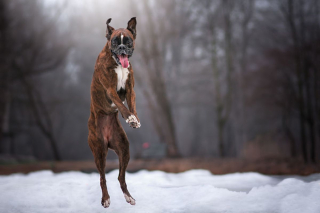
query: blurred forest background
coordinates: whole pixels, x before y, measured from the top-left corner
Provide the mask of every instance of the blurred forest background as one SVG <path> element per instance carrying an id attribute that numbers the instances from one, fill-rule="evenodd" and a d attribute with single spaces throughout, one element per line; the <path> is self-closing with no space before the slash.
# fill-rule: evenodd
<path id="1" fill-rule="evenodd" d="M 213 0 L 168 0 L 162 1 L 148 0 L 134 1 L 104 0 L 84 1 L 68 0 L 0 0 L 0 156 L 16 158 L 23 157 L 41 160 L 84 160 L 93 158 L 87 143 L 87 121 L 89 116 L 90 86 L 96 58 L 106 43 L 105 32 L 107 19 L 112 18 L 111 26 L 115 28 L 125 28 L 130 17 L 137 17 L 137 33 L 136 48 L 131 61 L 135 72 L 137 100 L 137 111 L 143 127 L 137 130 L 123 124 L 129 138 L 132 159 L 144 157 L 144 150 L 154 148 L 154 156 L 158 155 L 157 151 L 164 150 L 160 157 L 194 157 L 217 158 L 268 159 L 272 158 L 299 159 L 309 163 L 319 160 L 320 144 L 320 1 L 316 0 Z M 107 158 L 117 158 L 110 151 Z M 152 157 L 152 150 L 147 157 Z"/>

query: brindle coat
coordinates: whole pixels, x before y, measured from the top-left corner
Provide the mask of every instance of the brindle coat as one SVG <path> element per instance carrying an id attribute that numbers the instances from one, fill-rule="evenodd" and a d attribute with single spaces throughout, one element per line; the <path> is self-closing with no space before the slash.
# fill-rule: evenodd
<path id="1" fill-rule="evenodd" d="M 135 27 L 136 21 L 135 18 L 129 21 L 128 26 L 129 27 L 130 22 L 134 21 L 134 34 L 127 29 L 120 29 L 111 31 L 109 35 L 107 30 L 107 37 L 111 38 L 107 43 L 97 58 L 91 86 L 91 98 L 90 115 L 88 123 L 89 133 L 88 142 L 94 156 L 95 162 L 100 175 L 100 183 L 102 191 L 102 198 L 101 202 L 104 207 L 108 207 L 110 204 L 110 197 L 107 190 L 105 175 L 106 154 L 109 148 L 115 151 L 119 158 L 119 174 L 118 178 L 122 190 L 126 199 L 130 204 L 134 205 L 135 201 L 131 196 L 127 188 L 125 180 L 125 172 L 130 158 L 129 149 L 129 142 L 126 134 L 120 123 L 118 116 L 118 109 L 125 120 L 131 115 L 135 115 L 135 116 L 139 122 L 136 110 L 134 86 L 134 81 L 132 65 L 128 67 L 129 73 L 125 85 L 125 90 L 121 89 L 117 92 L 117 85 L 118 79 L 115 70 L 117 66 L 119 66 L 113 58 L 110 49 L 110 41 L 114 36 L 118 36 L 122 33 L 123 35 L 128 36 L 134 40 L 135 34 Z M 135 123 L 129 123 L 133 127 L 140 127 Z M 122 103 L 127 99 L 128 108 Z"/>

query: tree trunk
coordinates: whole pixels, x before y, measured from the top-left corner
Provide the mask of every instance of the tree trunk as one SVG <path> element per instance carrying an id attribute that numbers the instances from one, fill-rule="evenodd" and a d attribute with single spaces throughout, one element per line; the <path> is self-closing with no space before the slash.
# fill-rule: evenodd
<path id="1" fill-rule="evenodd" d="M 306 38 L 305 34 L 306 30 L 305 24 L 304 3 L 304 1 L 299 1 L 299 11 L 300 33 L 301 47 L 299 53 L 301 55 L 300 57 L 302 61 L 302 65 L 304 77 L 304 81 L 306 97 L 305 99 L 306 105 L 306 123 L 308 127 L 309 132 L 310 144 L 310 156 L 311 162 L 315 163 L 316 162 L 315 149 L 315 125 L 314 127 L 315 120 L 314 122 L 315 117 L 314 117 L 311 91 L 312 83 L 310 80 L 311 67 L 310 66 L 309 60 L 306 55 L 307 54 L 305 49 L 306 43 Z"/>
<path id="2" fill-rule="evenodd" d="M 217 63 L 217 45 L 215 27 L 212 23 L 211 27 L 212 39 L 212 46 L 211 50 L 212 60 L 212 66 L 213 76 L 215 88 L 215 101 L 216 105 L 215 110 L 217 118 L 216 117 L 216 122 L 218 134 L 218 153 L 220 157 L 224 157 L 224 152 L 225 154 L 224 147 L 224 136 L 223 138 L 224 130 L 224 123 L 223 121 L 227 119 L 225 117 L 224 119 L 223 111 L 224 113 L 225 106 L 221 99 L 222 93 L 221 95 L 220 74 L 219 69 Z"/>
<path id="3" fill-rule="evenodd" d="M 246 126 L 247 126 L 246 122 L 245 97 L 244 86 L 243 82 L 244 82 L 243 76 L 247 69 L 247 51 L 249 43 L 249 40 L 248 25 L 252 17 L 254 10 L 254 0 L 249 0 L 248 2 L 246 1 L 242 1 L 241 4 L 241 10 L 244 17 L 242 21 L 242 27 L 241 25 L 242 34 L 242 38 L 240 62 L 240 66 L 238 78 L 238 89 L 237 93 L 238 93 L 239 116 L 239 122 L 237 128 L 238 129 L 240 129 L 240 138 L 241 146 L 248 140 L 247 137 L 247 130 Z"/>
<path id="4" fill-rule="evenodd" d="M 60 161 L 62 160 L 59 152 L 58 149 L 57 143 L 54 136 L 53 137 L 52 133 L 47 133 L 47 137 L 49 140 L 50 146 L 51 146 L 54 158 L 56 161 Z"/>
<path id="5" fill-rule="evenodd" d="M 224 33 L 224 40 L 225 44 L 224 46 L 225 50 L 226 66 L 226 79 L 227 77 L 226 82 L 227 92 L 225 98 L 225 115 L 223 119 L 221 120 L 222 124 L 220 124 L 223 129 L 224 129 L 227 122 L 228 117 L 231 112 L 232 102 L 233 102 L 234 94 L 233 89 L 234 91 L 233 84 L 234 80 L 233 79 L 234 70 L 233 63 L 233 56 L 232 33 L 231 18 L 232 6 L 233 2 L 228 0 L 224 0 L 222 1 L 223 7 L 223 15 L 225 28 Z M 222 157 L 224 157 L 227 153 L 225 147 L 223 150 Z"/>
<path id="6" fill-rule="evenodd" d="M 44 104 L 42 100 L 37 101 L 39 102 L 41 106 L 37 106 L 37 102 L 34 96 L 35 96 L 34 91 L 32 87 L 27 80 L 22 70 L 20 70 L 18 66 L 14 64 L 14 66 L 19 74 L 20 79 L 24 87 L 27 94 L 31 109 L 31 110 L 33 114 L 37 125 L 42 133 L 46 136 L 49 141 L 53 154 L 54 159 L 57 161 L 61 161 L 61 157 L 59 152 L 58 149 L 57 143 L 54 137 L 52 127 L 51 120 L 45 105 Z M 41 99 L 40 94 L 38 94 L 38 98 Z M 41 115 L 40 108 L 41 108 L 43 112 Z"/>
<path id="7" fill-rule="evenodd" d="M 224 156 L 225 158 L 226 152 L 225 147 L 224 134 L 225 120 L 223 118 L 219 118 L 218 125 L 218 132 L 219 148 L 219 156 L 223 158 Z"/>
<path id="8" fill-rule="evenodd" d="M 288 111 L 287 109 L 284 113 L 283 111 L 282 122 L 282 126 L 289 141 L 290 147 L 290 156 L 293 158 L 295 158 L 297 154 L 296 148 L 295 141 L 294 137 L 291 131 L 289 125 L 288 127 L 287 117 Z"/>
<path id="9" fill-rule="evenodd" d="M 287 19 L 287 23 L 289 27 L 292 39 L 293 39 L 294 47 L 295 55 L 294 53 L 295 65 L 295 70 L 298 81 L 298 96 L 297 94 L 298 100 L 299 117 L 300 129 L 300 133 L 301 145 L 302 155 L 305 162 L 308 162 L 307 143 L 306 139 L 305 122 L 305 106 L 304 101 L 305 101 L 303 89 L 303 83 L 302 69 L 301 62 L 300 47 L 298 39 L 298 36 L 294 20 L 294 9 L 293 2 L 292 0 L 288 0 L 288 9 L 287 13 L 284 9 L 284 14 Z"/>

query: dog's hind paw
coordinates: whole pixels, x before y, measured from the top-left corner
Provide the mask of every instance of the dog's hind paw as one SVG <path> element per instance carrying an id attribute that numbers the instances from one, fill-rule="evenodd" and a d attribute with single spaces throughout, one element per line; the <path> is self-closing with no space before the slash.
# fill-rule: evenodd
<path id="1" fill-rule="evenodd" d="M 102 199 L 101 203 L 104 208 L 108 208 L 110 205 L 110 198 L 108 198 L 108 199 L 104 201 Z"/>
<path id="2" fill-rule="evenodd" d="M 126 119 L 126 123 L 129 123 L 131 127 L 136 128 L 140 128 L 141 126 L 140 122 L 138 120 L 135 115 L 131 115 L 127 118 L 129 119 Z"/>
<path id="3" fill-rule="evenodd" d="M 131 204 L 131 205 L 135 205 L 135 199 L 132 198 L 132 197 L 125 194 L 124 195 L 124 196 L 127 202 Z"/>

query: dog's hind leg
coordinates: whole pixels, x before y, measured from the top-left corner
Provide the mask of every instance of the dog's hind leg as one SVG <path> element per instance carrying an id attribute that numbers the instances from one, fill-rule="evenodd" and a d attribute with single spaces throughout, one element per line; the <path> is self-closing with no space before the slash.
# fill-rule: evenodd
<path id="1" fill-rule="evenodd" d="M 119 174 L 118 178 L 120 185 L 125 197 L 126 201 L 132 205 L 135 205 L 135 200 L 130 194 L 127 188 L 126 182 L 125 179 L 125 175 L 126 169 L 130 159 L 129 148 L 129 143 L 127 140 L 122 142 L 125 144 L 126 144 L 126 148 L 120 150 L 118 154 L 119 160 Z"/>
<path id="2" fill-rule="evenodd" d="M 104 208 L 105 208 L 109 207 L 110 203 L 110 196 L 109 196 L 106 184 L 105 173 L 106 155 L 106 153 L 102 151 L 98 151 L 100 152 L 96 153 L 95 160 L 96 165 L 100 175 L 100 184 L 102 192 L 102 196 L 101 203 Z"/>
<path id="3" fill-rule="evenodd" d="M 105 208 L 109 207 L 110 203 L 110 196 L 109 196 L 106 184 L 105 173 L 105 169 L 107 150 L 108 152 L 107 144 L 104 143 L 104 141 L 101 130 L 100 132 L 99 129 L 101 128 L 96 128 L 94 123 L 95 123 L 93 118 L 90 118 L 89 121 L 89 137 L 88 142 L 94 156 L 95 163 L 97 168 L 100 175 L 100 184 L 102 192 L 102 196 L 101 203 L 104 208 Z M 102 126 L 104 122 L 102 120 L 98 120 L 97 124 Z M 91 122 L 90 124 L 90 119 L 92 119 Z M 104 118 L 99 118 L 102 119 Z"/>
<path id="4" fill-rule="evenodd" d="M 126 201 L 132 205 L 135 205 L 135 200 L 130 194 L 127 188 L 127 187 L 125 179 L 125 173 L 128 163 L 130 159 L 129 146 L 129 142 L 127 136 L 122 127 L 118 118 L 118 116 L 116 116 L 113 128 L 113 135 L 112 139 L 109 144 L 109 147 L 113 149 L 115 151 L 119 158 L 119 174 L 118 179 Z"/>

